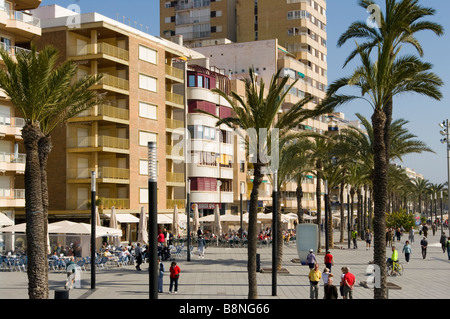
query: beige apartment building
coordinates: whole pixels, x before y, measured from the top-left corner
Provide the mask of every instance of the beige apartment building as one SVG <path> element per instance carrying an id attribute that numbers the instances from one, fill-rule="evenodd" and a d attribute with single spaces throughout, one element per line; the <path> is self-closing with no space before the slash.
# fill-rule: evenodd
<path id="1" fill-rule="evenodd" d="M 75 16 L 70 10 L 53 5 L 41 7 L 33 13 L 42 18 L 42 36 L 36 43 L 41 47 L 50 43 L 61 51 L 61 60 L 73 59 L 78 65 L 78 76 L 102 74 L 102 79 L 92 89 L 105 96 L 103 102 L 71 119 L 68 124 L 59 128 L 52 135 L 53 149 L 49 158 L 48 178 L 50 198 L 49 220 L 68 219 L 87 222 L 90 218 L 91 172 L 96 172 L 97 182 L 96 191 L 100 215 L 107 221 L 112 207 L 114 207 L 124 234 L 122 240 L 135 240 L 137 219 L 135 214 L 141 212 L 142 206 L 148 213 L 148 141 L 156 141 L 158 161 L 158 218 L 165 214 L 172 214 L 175 205 L 183 211 L 185 206 L 186 183 L 185 166 L 177 160 L 183 159 L 183 153 L 172 151 L 178 137 L 173 137 L 175 128 L 185 128 L 185 98 L 183 90 L 185 79 L 185 60 L 196 53 L 174 43 L 157 38 L 97 13 L 88 13 Z M 180 68 L 174 67 L 174 63 L 178 63 Z"/>
<path id="2" fill-rule="evenodd" d="M 4 92 L 0 90 L 0 170 L 1 174 L 0 179 L 0 212 L 4 214 L 14 222 L 17 216 L 18 211 L 24 210 L 25 204 L 25 190 L 23 189 L 25 166 L 25 154 L 21 154 L 22 128 L 26 123 Z M 0 43 L 1 49 L 5 50 L 13 57 L 21 52 L 30 48 L 30 42 L 39 37 L 41 33 L 40 20 L 30 14 L 28 10 L 37 8 L 41 2 L 40 0 L 16 0 L 10 1 L 0 0 Z M 0 65 L 4 67 L 3 61 L 0 58 Z"/>

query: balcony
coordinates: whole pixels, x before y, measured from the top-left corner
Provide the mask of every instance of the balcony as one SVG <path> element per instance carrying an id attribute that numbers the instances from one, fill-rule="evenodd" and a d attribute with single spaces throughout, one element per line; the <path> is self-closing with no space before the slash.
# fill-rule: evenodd
<path id="1" fill-rule="evenodd" d="M 22 138 L 22 129 L 25 125 L 25 121 L 23 118 L 15 117 L 4 117 L 0 116 L 0 135 L 1 137 L 10 136 L 14 136 L 17 138 Z"/>
<path id="2" fill-rule="evenodd" d="M 166 199 L 166 209 L 171 209 L 173 210 L 175 206 L 176 205 L 179 212 L 185 210 L 186 202 L 186 200 L 184 199 Z"/>
<path id="3" fill-rule="evenodd" d="M 92 168 L 77 168 L 67 169 L 67 175 L 68 183 L 91 183 L 91 172 L 94 171 L 96 172 L 97 180 L 100 183 L 128 184 L 129 184 L 129 178 L 130 174 L 129 169 L 125 169 L 112 167 L 99 167 L 98 169 Z"/>
<path id="4" fill-rule="evenodd" d="M 30 40 L 36 36 L 41 36 L 41 23 L 39 19 L 25 12 L 12 10 L 7 11 L 4 7 L 2 11 L 6 11 L 6 23 L 4 23 L 4 13 L 0 14 L 0 24 L 6 25 L 6 29 L 17 36 L 19 41 L 24 40 Z"/>
<path id="5" fill-rule="evenodd" d="M 107 74 L 103 74 L 103 76 L 97 84 L 92 87 L 91 88 L 91 89 L 96 90 L 107 90 L 122 94 L 128 95 L 129 93 L 129 81 L 118 77 Z"/>
<path id="6" fill-rule="evenodd" d="M 69 47 L 69 51 L 68 56 L 74 60 L 97 59 L 104 59 L 114 63 L 119 63 L 129 65 L 129 51 L 107 43 L 101 42 L 93 44 L 87 44 Z M 103 64 L 101 65 L 105 65 L 106 60 Z"/>
<path id="7" fill-rule="evenodd" d="M 168 131 L 172 131 L 176 129 L 184 129 L 185 125 L 184 126 L 184 121 L 177 120 L 171 119 L 166 119 L 166 130 Z"/>
<path id="8" fill-rule="evenodd" d="M 176 68 L 166 64 L 165 67 L 166 77 L 181 83 L 185 82 L 184 81 L 184 72 L 182 69 Z"/>
<path id="9" fill-rule="evenodd" d="M 101 120 L 105 121 L 129 125 L 129 110 L 127 109 L 117 107 L 105 104 L 101 104 L 96 107 L 98 108 L 93 107 L 82 112 L 77 115 L 69 120 L 69 122 L 75 122 L 96 121 L 94 120 L 101 121 Z"/>
<path id="10" fill-rule="evenodd" d="M 108 152 L 125 154 L 129 154 L 129 139 L 119 138 L 108 136 L 101 135 L 96 138 L 94 136 L 90 136 L 77 138 L 68 138 L 67 143 L 68 152 Z"/>
<path id="11" fill-rule="evenodd" d="M 176 147 L 171 145 L 166 145 L 166 155 L 168 159 L 173 159 L 183 161 L 184 159 L 184 149 L 177 145 Z"/>
<path id="12" fill-rule="evenodd" d="M 183 173 L 179 173 L 167 172 L 166 175 L 166 185 L 169 186 L 180 187 L 184 187 L 185 185 L 185 174 Z"/>
<path id="13" fill-rule="evenodd" d="M 117 209 L 130 209 L 130 203 L 129 199 L 123 198 L 99 198 L 100 203 L 98 205 L 98 209 L 111 209 L 112 205 Z M 68 199 L 67 204 L 67 209 L 72 210 L 86 210 L 90 209 L 90 200 L 84 199 Z"/>
<path id="14" fill-rule="evenodd" d="M 25 189 L 0 189 L 0 207 L 25 207 Z"/>
<path id="15" fill-rule="evenodd" d="M 4 173 L 10 171 L 16 172 L 22 174 L 25 172 L 26 156 L 25 154 L 1 153 L 0 153 L 0 172 Z"/>
<path id="16" fill-rule="evenodd" d="M 166 104 L 179 109 L 183 109 L 185 108 L 184 104 L 184 96 L 171 92 L 166 91 Z"/>

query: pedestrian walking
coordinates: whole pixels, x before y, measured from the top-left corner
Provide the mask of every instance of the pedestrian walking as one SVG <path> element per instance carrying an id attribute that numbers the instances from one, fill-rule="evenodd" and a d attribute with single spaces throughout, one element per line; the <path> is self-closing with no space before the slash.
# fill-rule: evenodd
<path id="1" fill-rule="evenodd" d="M 432 232 L 434 237 L 436 230 L 436 223 L 433 223 L 431 227 L 432 227 Z"/>
<path id="2" fill-rule="evenodd" d="M 425 237 L 426 239 L 427 237 L 428 231 L 428 227 L 425 223 L 422 227 L 423 234 Z"/>
<path id="3" fill-rule="evenodd" d="M 406 241 L 404 246 L 403 247 L 402 251 L 405 255 L 405 259 L 408 264 L 409 264 L 410 256 L 412 252 L 411 245 L 410 247 L 409 241 Z"/>
<path id="4" fill-rule="evenodd" d="M 426 257 L 428 242 L 426 238 L 427 237 L 423 237 L 423 238 L 420 243 L 421 247 L 421 248 L 423 259 L 427 258 Z"/>
<path id="5" fill-rule="evenodd" d="M 414 228 L 412 225 L 411 228 L 409 232 L 409 239 L 411 243 L 414 243 L 414 234 L 415 236 Z"/>
<path id="6" fill-rule="evenodd" d="M 319 291 L 319 284 L 320 280 L 322 277 L 322 275 L 319 269 L 319 264 L 315 263 L 314 268 L 310 270 L 309 276 L 310 286 L 310 298 L 313 299 L 318 299 Z"/>
<path id="7" fill-rule="evenodd" d="M 343 287 L 344 295 L 345 298 L 343 299 L 353 299 L 353 293 L 354 285 L 356 280 L 354 275 L 350 272 L 350 268 L 348 267 L 344 267 L 344 277 L 343 279 L 344 283 Z"/>
<path id="8" fill-rule="evenodd" d="M 169 293 L 171 294 L 174 287 L 174 293 L 176 294 L 178 290 L 178 281 L 180 276 L 180 272 L 181 272 L 180 268 L 174 260 L 171 264 L 170 271 L 170 282 Z"/>
<path id="9" fill-rule="evenodd" d="M 65 285 L 65 289 L 69 289 L 69 290 L 73 287 L 75 280 L 76 266 L 75 268 L 76 264 L 74 261 L 74 257 L 72 256 L 71 256 L 66 264 L 66 275 L 67 277 Z"/>
<path id="10" fill-rule="evenodd" d="M 450 260 L 450 237 L 448 237 L 448 239 L 446 243 L 446 247 L 448 256 L 448 260 Z"/>
<path id="11" fill-rule="evenodd" d="M 140 265 L 142 264 L 143 259 L 143 255 L 140 242 L 139 244 L 138 242 L 135 249 L 136 264 L 137 262 L 136 269 L 136 270 L 141 271 Z"/>
<path id="12" fill-rule="evenodd" d="M 331 273 L 331 269 L 334 264 L 334 262 L 332 254 L 331 255 L 330 251 L 327 251 L 324 257 L 324 261 L 325 265 L 329 270 Z"/>
<path id="13" fill-rule="evenodd" d="M 199 258 L 204 258 L 204 254 L 206 246 L 206 242 L 202 235 L 199 235 L 198 240 L 198 250 Z"/>
<path id="14" fill-rule="evenodd" d="M 366 249 L 366 250 L 370 250 L 372 238 L 372 234 L 368 228 L 365 233 Z"/>
<path id="15" fill-rule="evenodd" d="M 338 293 L 337 288 L 334 284 L 333 286 L 333 274 L 330 273 L 328 277 L 328 282 L 325 288 L 325 295 L 324 299 L 338 299 Z"/>
<path id="16" fill-rule="evenodd" d="M 322 279 L 324 287 L 324 300 L 325 298 L 325 290 L 328 284 L 328 279 L 330 274 L 330 270 L 327 268 L 325 268 L 322 273 Z"/>
<path id="17" fill-rule="evenodd" d="M 315 263 L 316 265 L 317 261 L 314 252 L 313 254 L 313 249 L 310 249 L 309 253 L 306 258 L 306 262 L 311 270 L 312 268 L 313 270 Z"/>
<path id="18" fill-rule="evenodd" d="M 445 234 L 445 232 L 443 232 L 441 236 L 440 241 L 443 252 L 444 254 L 446 250 L 447 236 Z"/>
<path id="19" fill-rule="evenodd" d="M 339 290 L 341 295 L 343 299 L 345 299 L 344 290 L 344 278 L 345 274 L 344 269 L 346 267 L 341 267 L 341 273 L 340 282 L 340 286 Z"/>
<path id="20" fill-rule="evenodd" d="M 165 266 L 164 265 L 161 261 L 160 257 L 158 257 L 158 268 L 159 272 L 158 277 L 158 291 L 159 293 L 163 293 L 163 278 L 165 270 Z"/>
<path id="21" fill-rule="evenodd" d="M 357 249 L 357 234 L 358 234 L 356 229 L 353 229 L 351 235 L 353 243 L 353 248 L 356 249 Z"/>

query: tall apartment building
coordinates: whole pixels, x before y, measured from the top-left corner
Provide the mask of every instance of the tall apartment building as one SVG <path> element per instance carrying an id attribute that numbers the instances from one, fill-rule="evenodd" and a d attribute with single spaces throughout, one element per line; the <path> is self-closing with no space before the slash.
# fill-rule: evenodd
<path id="1" fill-rule="evenodd" d="M 229 0 L 212 1 L 182 0 L 168 1 L 160 0 L 160 33 L 162 37 L 169 38 L 180 35 L 187 36 L 184 32 L 190 28 L 205 28 L 205 32 L 192 39 L 188 33 L 187 45 L 209 57 L 211 65 L 224 69 L 230 79 L 238 79 L 247 75 L 249 67 L 253 66 L 259 75 L 268 83 L 277 69 L 282 68 L 282 75 L 289 75 L 293 81 L 299 80 L 287 97 L 283 106 L 286 109 L 307 95 L 313 95 L 313 100 L 306 106 L 313 109 L 326 95 L 327 78 L 326 17 L 326 0 L 259 0 L 249 1 Z M 305 193 L 303 207 L 312 211 L 316 210 L 315 187 L 315 179 L 310 175 L 304 187 Z M 296 183 L 288 183 L 284 191 L 283 208 L 293 210 L 296 206 L 295 195 Z M 312 130 L 318 132 L 328 131 L 327 118 L 321 117 L 306 122 L 300 129 Z M 261 191 L 260 206 L 271 205 L 271 185 L 267 180 Z M 217 5 L 221 5 L 223 14 L 225 6 L 236 9 L 234 14 L 222 15 L 220 21 L 217 17 Z M 221 35 L 216 32 L 218 28 L 234 31 L 234 34 Z M 204 21 L 194 18 L 203 15 Z M 249 178 L 249 188 L 251 191 L 251 178 Z M 235 24 L 235 30 L 228 27 Z M 210 29 L 208 33 L 208 22 Z"/>
<path id="2" fill-rule="evenodd" d="M 288 86 L 297 80 L 296 84 L 289 91 L 282 108 L 287 109 L 305 97 L 310 88 L 307 79 L 307 66 L 299 61 L 283 47 L 279 44 L 277 39 L 233 43 L 198 47 L 194 49 L 203 54 L 210 60 L 210 64 L 226 70 L 230 79 L 238 81 L 248 76 L 248 67 L 253 66 L 259 78 L 263 79 L 266 84 L 270 83 L 272 76 L 281 68 L 281 76 L 289 76 Z M 295 211 L 297 204 L 295 194 L 297 186 L 295 182 L 289 180 L 280 190 L 282 194 L 280 203 L 285 210 Z M 315 177 L 310 175 L 303 186 L 303 208 L 312 211 L 316 210 L 315 185 Z M 309 119 L 296 129 L 321 133 L 328 131 L 328 119 L 325 115 L 313 119 Z M 272 205 L 272 186 L 269 179 L 266 175 L 260 191 L 259 208 Z M 248 175 L 246 194 L 249 198 L 252 187 L 252 176 Z M 243 156 L 240 161 L 247 161 Z M 236 165 L 241 163 L 235 160 Z M 311 107 L 315 104 L 310 102 Z M 253 54 L 258 51 L 257 55 Z"/>
<path id="3" fill-rule="evenodd" d="M 158 161 L 158 214 L 172 213 L 175 204 L 182 211 L 185 206 L 186 183 L 185 166 L 178 161 L 184 159 L 182 153 L 173 151 L 178 137 L 172 136 L 177 128 L 184 128 L 186 115 L 184 87 L 186 70 L 183 63 L 187 56 L 200 55 L 174 43 L 147 34 L 129 26 L 96 13 L 88 13 L 75 16 L 73 12 L 61 7 L 53 5 L 39 8 L 34 14 L 42 17 L 42 36 L 37 43 L 40 47 L 51 43 L 60 50 L 61 60 L 72 59 L 78 64 L 78 75 L 103 74 L 102 78 L 93 89 L 106 96 L 103 102 L 71 119 L 67 125 L 59 128 L 52 135 L 54 147 L 50 156 L 48 178 L 50 198 L 49 219 L 66 219 L 87 221 L 89 215 L 91 170 L 96 172 L 100 215 L 106 217 L 114 206 L 124 233 L 122 240 L 135 240 L 136 223 L 126 223 L 133 219 L 129 214 L 139 213 L 142 206 L 147 212 L 148 202 L 148 141 L 156 141 Z M 174 67 L 175 63 L 181 64 L 181 68 Z"/>
<path id="4" fill-rule="evenodd" d="M 174 1 L 160 0 L 160 33 L 162 37 L 169 39 L 173 36 L 178 35 L 182 35 L 184 40 L 184 45 L 191 47 L 196 47 L 200 45 L 202 40 L 213 39 L 228 39 L 232 41 L 236 41 L 236 0 L 178 0 Z"/>
<path id="5" fill-rule="evenodd" d="M 22 135 L 21 130 L 25 123 L 21 115 L 15 108 L 4 92 L 0 90 L 0 169 L 1 173 L 0 180 L 0 211 L 5 214 L 14 221 L 18 210 L 24 210 L 25 204 L 25 190 L 20 186 L 24 184 L 23 177 L 25 169 L 25 154 L 20 153 L 20 146 L 22 139 Z M 0 45 L 2 49 L 7 51 L 13 57 L 30 47 L 30 42 L 41 35 L 40 20 L 30 14 L 28 10 L 37 8 L 41 2 L 40 0 L 16 0 L 10 1 L 0 0 Z M 4 67 L 3 60 L 0 59 L 0 66 Z"/>

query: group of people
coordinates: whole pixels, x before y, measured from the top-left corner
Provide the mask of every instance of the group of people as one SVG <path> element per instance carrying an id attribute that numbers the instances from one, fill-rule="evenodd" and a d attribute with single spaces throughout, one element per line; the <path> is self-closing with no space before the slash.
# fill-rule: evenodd
<path id="1" fill-rule="evenodd" d="M 169 290 L 169 294 L 173 293 L 177 294 L 178 290 L 178 280 L 180 276 L 181 270 L 180 268 L 175 261 L 172 261 L 169 269 L 170 275 L 169 273 L 170 283 Z M 165 271 L 165 267 L 163 263 L 161 261 L 160 257 L 158 257 L 158 291 L 159 293 L 163 293 L 163 280 Z"/>
<path id="2" fill-rule="evenodd" d="M 306 258 L 306 263 L 308 264 L 310 271 L 308 276 L 310 284 L 310 299 L 318 299 L 319 295 L 319 284 L 322 279 L 324 290 L 324 295 L 323 299 L 338 299 L 340 294 L 343 299 L 353 299 L 353 290 L 356 279 L 354 275 L 350 271 L 349 267 L 342 267 L 341 269 L 342 273 L 340 277 L 339 290 L 338 294 L 338 288 L 333 284 L 334 280 L 334 275 L 331 271 L 334 262 L 332 254 L 328 250 L 326 253 L 324 259 L 324 263 L 326 267 L 322 273 L 319 269 L 319 264 L 312 248 Z"/>

